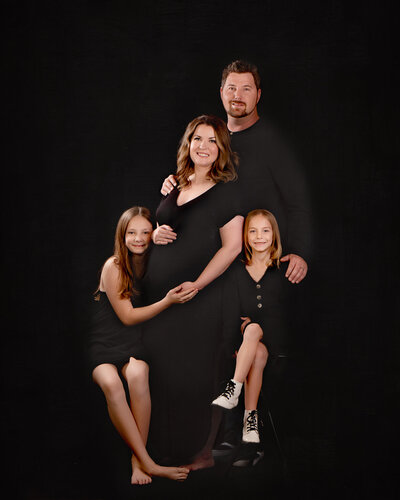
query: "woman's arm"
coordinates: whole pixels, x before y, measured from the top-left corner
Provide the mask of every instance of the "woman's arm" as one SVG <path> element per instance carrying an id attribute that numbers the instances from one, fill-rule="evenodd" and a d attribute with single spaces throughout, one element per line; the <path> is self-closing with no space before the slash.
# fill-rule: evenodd
<path id="1" fill-rule="evenodd" d="M 119 268 L 112 257 L 104 265 L 101 276 L 101 286 L 106 293 L 109 300 L 115 312 L 124 325 L 133 325 L 143 322 L 152 318 L 174 303 L 183 303 L 189 300 L 195 296 L 197 292 L 196 287 L 187 287 L 184 291 L 181 285 L 169 291 L 164 298 L 159 301 L 147 306 L 134 308 L 129 299 L 121 299 L 119 294 L 120 284 Z"/>
<path id="2" fill-rule="evenodd" d="M 242 229 L 244 220 L 243 216 L 237 215 L 222 227 L 219 229 L 222 246 L 215 254 L 208 264 L 196 280 L 194 283 L 186 282 L 182 284 L 184 290 L 193 287 L 196 289 L 201 290 L 224 272 L 239 254 L 242 248 Z"/>

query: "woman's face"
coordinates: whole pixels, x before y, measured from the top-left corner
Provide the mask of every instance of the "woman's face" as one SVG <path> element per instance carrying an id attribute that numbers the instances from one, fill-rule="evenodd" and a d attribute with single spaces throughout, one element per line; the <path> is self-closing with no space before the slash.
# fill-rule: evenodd
<path id="1" fill-rule="evenodd" d="M 152 225 L 145 217 L 138 215 L 132 218 L 129 223 L 126 231 L 125 238 L 125 243 L 129 251 L 136 255 L 140 255 L 145 253 L 150 243 L 151 239 L 152 229 L 153 231 Z"/>
<path id="2" fill-rule="evenodd" d="M 249 223 L 247 234 L 247 237 L 249 245 L 254 252 L 264 252 L 269 251 L 273 240 L 273 230 L 270 222 L 266 216 L 259 214 L 252 217 Z"/>
<path id="3" fill-rule="evenodd" d="M 204 124 L 199 124 L 196 128 L 191 140 L 190 147 L 190 157 L 195 166 L 210 169 L 211 167 L 218 157 L 219 151 L 216 141 L 215 131 L 211 126 Z"/>

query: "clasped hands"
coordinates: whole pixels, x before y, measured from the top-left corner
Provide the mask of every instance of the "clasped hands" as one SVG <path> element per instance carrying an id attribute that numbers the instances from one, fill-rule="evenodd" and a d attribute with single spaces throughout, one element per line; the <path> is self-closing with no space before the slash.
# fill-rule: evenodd
<path id="1" fill-rule="evenodd" d="M 195 287 L 194 283 L 186 282 L 172 289 L 167 293 L 166 298 L 170 304 L 182 304 L 191 300 L 198 293 L 199 289 Z"/>

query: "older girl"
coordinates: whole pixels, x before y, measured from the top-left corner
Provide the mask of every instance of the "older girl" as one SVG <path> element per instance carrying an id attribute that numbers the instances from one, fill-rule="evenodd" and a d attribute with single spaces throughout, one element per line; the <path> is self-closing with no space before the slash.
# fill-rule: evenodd
<path id="1" fill-rule="evenodd" d="M 93 379 L 103 391 L 106 399 L 109 415 L 115 427 L 132 451 L 132 474 L 131 483 L 136 484 L 148 484 L 152 475 L 182 480 L 187 477 L 188 469 L 176 467 L 163 467 L 158 465 L 150 458 L 145 447 L 149 426 L 151 405 L 148 378 L 147 354 L 142 344 L 140 329 L 132 326 L 150 319 L 175 303 L 183 303 L 191 299 L 196 293 L 194 287 L 184 290 L 179 286 L 169 291 L 159 301 L 147 306 L 141 306 L 140 281 L 145 271 L 152 229 L 149 210 L 143 207 L 133 207 L 123 213 L 118 223 L 115 236 L 114 255 L 105 262 L 101 274 L 99 288 L 95 296 L 95 309 L 89 345 L 89 352 Z M 130 407 L 127 402 L 124 387 L 120 374 L 127 380 L 130 400 Z"/>

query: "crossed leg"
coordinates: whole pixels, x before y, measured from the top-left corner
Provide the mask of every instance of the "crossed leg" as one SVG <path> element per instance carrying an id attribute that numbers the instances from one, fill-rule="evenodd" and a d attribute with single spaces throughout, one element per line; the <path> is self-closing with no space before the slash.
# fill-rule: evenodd
<path id="1" fill-rule="evenodd" d="M 236 357 L 236 366 L 234 376 L 234 380 L 238 382 L 245 383 L 245 409 L 256 409 L 262 384 L 263 373 L 268 357 L 268 352 L 266 346 L 260 342 L 263 332 L 259 324 L 251 323 L 245 330 L 243 336 L 243 341 Z M 212 414 L 210 432 L 206 443 L 202 449 L 194 458 L 193 462 L 186 466 L 191 470 L 195 470 L 214 466 L 214 460 L 212 456 L 212 451 L 222 418 L 222 408 L 219 406 L 212 406 Z"/>
<path id="2" fill-rule="evenodd" d="M 268 359 L 268 351 L 266 347 L 263 343 L 259 342 L 256 351 L 254 359 L 245 381 L 245 391 L 244 395 L 245 399 L 245 409 L 250 410 L 257 409 L 258 401 L 262 386 L 264 369 Z"/>

